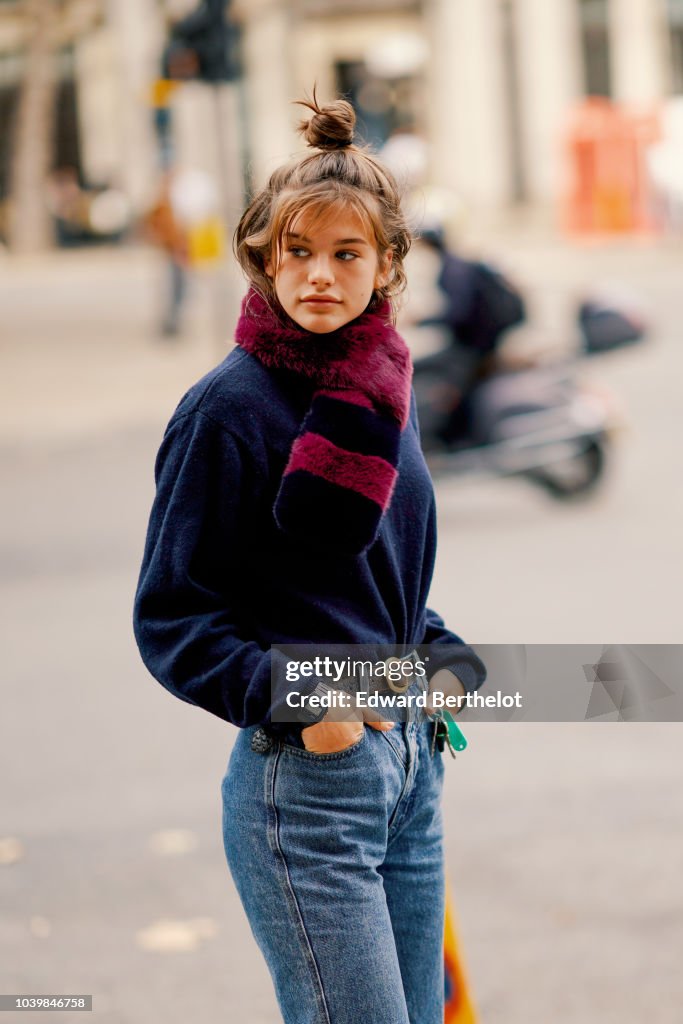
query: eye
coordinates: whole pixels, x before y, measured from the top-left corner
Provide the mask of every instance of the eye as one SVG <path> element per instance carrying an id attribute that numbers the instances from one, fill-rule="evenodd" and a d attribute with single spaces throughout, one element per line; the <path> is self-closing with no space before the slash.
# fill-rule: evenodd
<path id="1" fill-rule="evenodd" d="M 357 253 L 347 250 L 343 250 L 335 254 L 337 258 L 344 262 L 349 262 L 356 259 L 359 255 Z"/>
<path id="2" fill-rule="evenodd" d="M 309 255 L 308 250 L 302 247 L 294 246 L 288 247 L 288 251 L 297 258 L 304 257 Z"/>

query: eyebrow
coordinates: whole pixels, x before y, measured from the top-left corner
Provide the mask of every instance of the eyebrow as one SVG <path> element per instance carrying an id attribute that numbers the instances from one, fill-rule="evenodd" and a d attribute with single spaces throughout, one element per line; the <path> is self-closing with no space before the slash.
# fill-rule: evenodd
<path id="1" fill-rule="evenodd" d="M 346 238 L 337 240 L 332 244 L 336 245 L 351 244 L 360 244 L 367 245 L 369 244 L 366 239 L 360 238 Z M 295 240 L 303 241 L 309 244 L 311 240 L 307 236 L 302 236 L 292 232 L 287 232 L 285 237 Z"/>

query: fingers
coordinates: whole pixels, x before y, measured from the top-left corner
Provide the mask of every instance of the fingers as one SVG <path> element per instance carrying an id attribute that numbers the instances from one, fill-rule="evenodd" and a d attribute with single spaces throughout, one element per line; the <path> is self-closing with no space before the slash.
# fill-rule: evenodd
<path id="1" fill-rule="evenodd" d="M 364 726 L 361 721 L 345 722 L 322 721 L 313 725 L 303 728 L 301 735 L 305 748 L 314 753 L 331 753 L 340 752 L 359 741 L 363 733 Z"/>
<path id="2" fill-rule="evenodd" d="M 445 706 L 442 702 L 438 710 L 434 703 L 434 696 L 437 692 L 441 700 L 454 697 L 460 698 L 465 696 L 466 690 L 461 680 L 452 672 L 448 669 L 439 669 L 431 678 L 429 686 L 429 693 L 425 710 L 429 714 L 433 714 Z M 456 714 L 461 710 L 461 705 L 453 706 L 449 704 L 448 709 L 452 716 Z"/>
<path id="3" fill-rule="evenodd" d="M 379 731 L 390 731 L 393 727 L 395 723 L 391 721 L 385 721 L 381 720 L 377 712 L 373 709 L 366 707 L 362 709 L 365 724 Z"/>

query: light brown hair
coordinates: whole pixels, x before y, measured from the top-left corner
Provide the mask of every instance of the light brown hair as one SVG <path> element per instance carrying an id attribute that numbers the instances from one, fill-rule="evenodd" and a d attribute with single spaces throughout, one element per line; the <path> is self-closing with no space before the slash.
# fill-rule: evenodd
<path id="1" fill-rule="evenodd" d="M 299 123 L 299 131 L 315 152 L 290 161 L 272 174 L 266 187 L 256 194 L 240 220 L 233 241 L 235 255 L 250 282 L 273 307 L 278 307 L 273 280 L 266 272 L 266 261 L 272 261 L 276 269 L 281 257 L 283 239 L 297 217 L 304 211 L 313 212 L 313 225 L 327 223 L 339 212 L 351 210 L 357 214 L 371 237 L 376 241 L 378 259 L 381 263 L 387 249 L 392 250 L 392 260 L 387 283 L 373 292 L 371 307 L 386 299 L 393 300 L 405 289 L 406 279 L 403 261 L 410 247 L 411 237 L 401 207 L 401 196 L 396 182 L 390 171 L 365 148 L 352 144 L 356 118 L 352 105 L 344 100 L 337 100 L 323 107 L 318 104 L 314 89 L 312 100 L 296 101 L 312 111 L 314 116 Z"/>

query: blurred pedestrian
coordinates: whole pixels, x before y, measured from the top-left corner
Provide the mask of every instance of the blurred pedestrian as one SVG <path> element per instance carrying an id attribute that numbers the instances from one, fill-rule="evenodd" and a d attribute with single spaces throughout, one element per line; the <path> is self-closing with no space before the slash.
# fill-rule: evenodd
<path id="1" fill-rule="evenodd" d="M 302 132 L 313 152 L 278 169 L 245 211 L 235 234 L 236 254 L 250 282 L 231 355 L 186 394 L 168 426 L 156 465 L 157 487 L 135 605 L 135 629 L 140 651 L 152 674 L 173 693 L 240 727 L 223 784 L 225 853 L 252 929 L 269 966 L 285 1023 L 444 1024 L 444 885 L 441 798 L 443 767 L 435 721 L 423 714 L 392 728 L 392 723 L 305 705 L 280 721 L 277 704 L 287 703 L 270 678 L 284 657 L 271 650 L 273 644 L 386 644 L 408 650 L 430 644 L 432 678 L 414 684 L 422 693 L 439 678 L 439 688 L 462 694 L 479 686 L 485 674 L 481 662 L 426 604 L 435 558 L 435 504 L 431 482 L 420 447 L 407 346 L 394 327 L 393 302 L 405 284 L 403 260 L 410 243 L 394 177 L 368 153 L 353 145 L 354 111 L 344 100 L 320 107 L 314 95 Z M 306 696 L 325 696 L 333 687 L 315 676 L 297 684 Z"/>
<path id="2" fill-rule="evenodd" d="M 189 232 L 179 215 L 177 205 L 177 185 L 173 171 L 167 171 L 163 176 L 155 202 L 144 218 L 143 229 L 146 236 L 150 241 L 161 249 L 165 256 L 166 278 L 164 308 L 160 330 L 163 337 L 169 338 L 177 336 L 181 329 L 181 315 L 188 287 L 189 249 Z"/>

